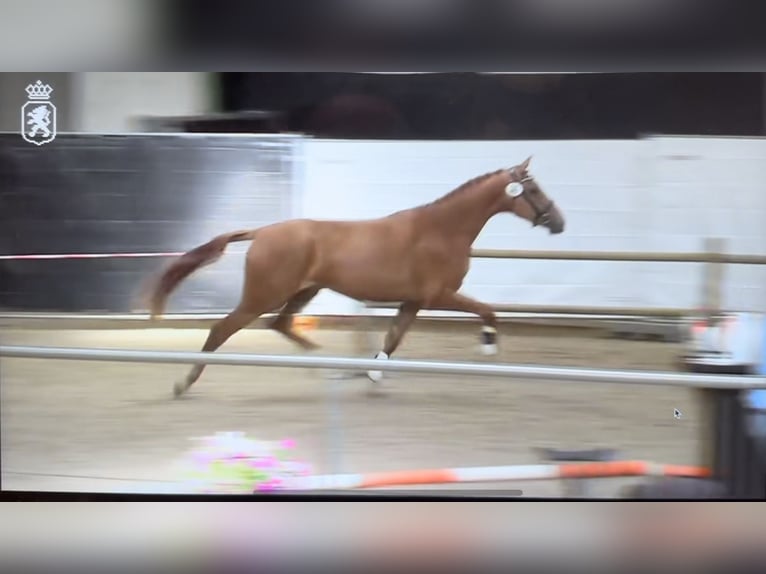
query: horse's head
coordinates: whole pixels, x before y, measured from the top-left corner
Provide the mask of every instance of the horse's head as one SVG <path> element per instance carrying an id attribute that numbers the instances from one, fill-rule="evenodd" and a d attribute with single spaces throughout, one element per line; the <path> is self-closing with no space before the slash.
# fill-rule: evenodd
<path id="1" fill-rule="evenodd" d="M 555 204 L 543 191 L 536 181 L 529 173 L 528 169 L 531 157 L 518 165 L 506 170 L 507 177 L 501 206 L 501 210 L 512 213 L 531 222 L 533 226 L 545 226 L 553 235 L 564 231 L 565 221 L 561 212 Z"/>

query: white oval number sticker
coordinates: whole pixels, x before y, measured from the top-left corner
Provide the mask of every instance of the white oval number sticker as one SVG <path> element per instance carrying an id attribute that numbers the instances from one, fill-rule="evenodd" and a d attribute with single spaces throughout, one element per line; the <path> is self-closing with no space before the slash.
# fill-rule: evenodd
<path id="1" fill-rule="evenodd" d="M 506 186 L 506 193 L 510 196 L 515 198 L 520 196 L 524 191 L 524 187 L 522 183 L 518 182 L 512 182 Z"/>

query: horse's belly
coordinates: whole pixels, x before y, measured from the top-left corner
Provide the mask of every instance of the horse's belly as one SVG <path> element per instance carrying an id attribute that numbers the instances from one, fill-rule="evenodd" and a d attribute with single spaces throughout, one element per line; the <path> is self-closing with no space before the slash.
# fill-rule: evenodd
<path id="1" fill-rule="evenodd" d="M 448 253 L 439 245 L 437 249 L 412 241 L 408 233 L 394 233 L 381 225 L 379 229 L 373 226 L 359 227 L 356 233 L 347 233 L 340 239 L 334 236 L 332 241 L 318 241 L 313 267 L 309 274 L 312 281 L 334 291 L 354 299 L 387 302 L 417 301 L 427 299 L 453 282 L 452 253 Z"/>
<path id="2" fill-rule="evenodd" d="M 341 294 L 356 300 L 363 301 L 386 302 L 401 302 L 411 300 L 419 300 L 420 298 L 415 291 L 409 290 L 405 288 L 399 288 L 399 286 L 382 285 L 380 286 L 362 287 L 356 286 L 341 286 L 333 290 Z"/>
<path id="3" fill-rule="evenodd" d="M 409 270 L 400 268 L 396 266 L 374 265 L 362 265 L 355 267 L 351 266 L 335 267 L 332 273 L 327 273 L 325 277 L 318 278 L 320 283 L 327 288 L 354 299 L 386 302 L 417 299 L 419 295 L 419 287 Z"/>

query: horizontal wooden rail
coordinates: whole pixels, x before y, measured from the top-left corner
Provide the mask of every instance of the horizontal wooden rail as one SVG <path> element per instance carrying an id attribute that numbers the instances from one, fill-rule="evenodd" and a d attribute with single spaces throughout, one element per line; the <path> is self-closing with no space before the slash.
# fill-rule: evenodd
<path id="1" fill-rule="evenodd" d="M 688 263 L 766 265 L 766 255 L 730 254 L 712 251 L 692 253 L 688 252 L 616 252 L 594 251 L 553 251 L 531 250 L 474 249 L 471 254 L 472 258 L 583 261 L 642 262 L 663 262 Z M 492 306 L 493 310 L 500 313 L 578 315 L 671 318 L 680 318 L 695 315 L 701 311 L 697 308 L 609 307 L 597 306 L 560 305 L 497 304 Z M 367 308 L 386 309 L 396 309 L 398 304 L 367 301 L 363 303 Z"/>
<path id="2" fill-rule="evenodd" d="M 604 316 L 648 316 L 662 318 L 679 318 L 692 316 L 698 313 L 699 309 L 682 308 L 619 307 L 582 306 L 570 305 L 536 305 L 514 304 L 498 304 L 492 306 L 493 311 L 501 313 L 539 314 L 585 315 Z M 395 309 L 399 307 L 399 303 L 379 303 L 367 301 L 364 306 L 374 309 Z"/>
<path id="3" fill-rule="evenodd" d="M 528 250 L 480 249 L 474 249 L 470 255 L 475 258 L 557 260 L 648 262 L 713 263 L 766 265 L 766 255 L 713 253 L 703 252 L 692 253 L 688 252 L 635 252 Z M 43 260 L 68 259 L 150 258 L 164 258 L 181 256 L 183 252 L 95 253 L 65 254 L 1 254 L 0 260 Z M 225 255 L 243 255 L 245 251 L 229 249 Z"/>
<path id="4" fill-rule="evenodd" d="M 696 253 L 680 252 L 612 252 L 590 251 L 553 251 L 482 249 L 474 249 L 471 255 L 476 258 L 512 259 L 557 260 L 644 262 L 710 263 L 766 265 L 766 255 L 711 253 L 700 252 Z"/>

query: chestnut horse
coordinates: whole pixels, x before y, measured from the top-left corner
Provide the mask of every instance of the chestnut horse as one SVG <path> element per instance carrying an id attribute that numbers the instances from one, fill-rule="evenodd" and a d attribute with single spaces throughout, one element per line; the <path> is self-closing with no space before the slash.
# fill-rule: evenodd
<path id="1" fill-rule="evenodd" d="M 324 288 L 360 301 L 393 302 L 401 304 L 385 338 L 383 349 L 375 358 L 387 359 L 394 353 L 420 310 L 438 310 L 464 312 L 477 315 L 483 320 L 482 341 L 485 354 L 496 353 L 496 318 L 491 306 L 458 293 L 469 268 L 472 244 L 489 219 L 498 213 L 509 212 L 555 234 L 564 231 L 564 218 L 552 200 L 548 198 L 528 171 L 529 158 L 521 164 L 482 175 L 466 182 L 436 201 L 376 219 L 361 221 L 334 221 L 294 219 L 251 230 L 236 231 L 220 235 L 184 254 L 171 263 L 152 288 L 149 305 L 152 318 L 161 315 L 168 297 L 181 281 L 198 269 L 217 260 L 230 242 L 253 241 L 246 254 L 243 290 L 237 308 L 211 328 L 202 352 L 213 352 L 234 334 L 266 312 L 280 310 L 269 326 L 307 350 L 318 347 L 292 328 L 292 317 L 302 309 Z M 174 396 L 181 395 L 198 380 L 205 367 L 201 364 L 192 367 L 186 378 L 174 385 Z M 382 379 L 381 371 L 370 371 L 367 376 L 375 383 Z"/>

